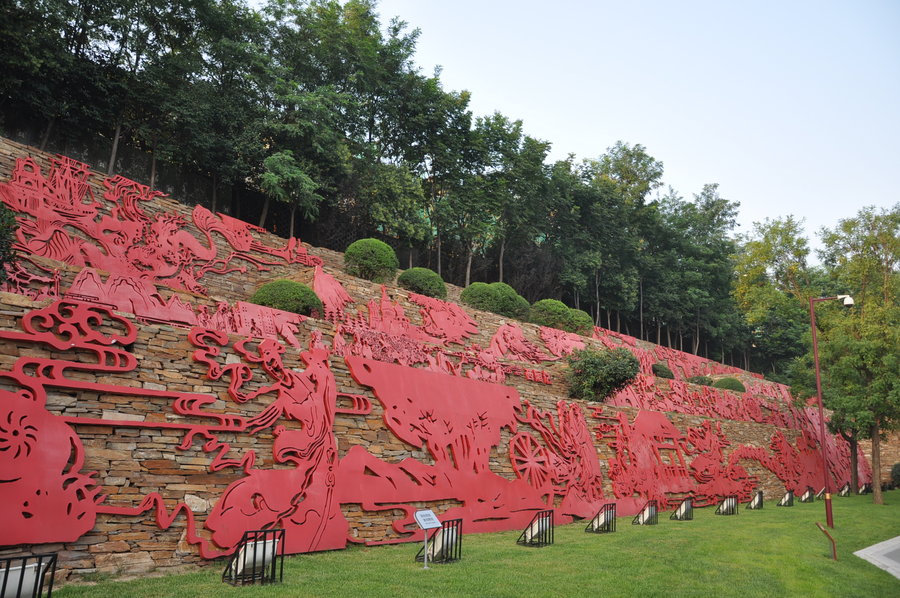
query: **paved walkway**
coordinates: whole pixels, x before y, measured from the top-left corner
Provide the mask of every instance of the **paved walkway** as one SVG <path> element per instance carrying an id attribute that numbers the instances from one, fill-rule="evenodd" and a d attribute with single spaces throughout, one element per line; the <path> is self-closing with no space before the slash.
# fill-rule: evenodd
<path id="1" fill-rule="evenodd" d="M 880 568 L 887 571 L 900 580 L 900 536 L 898 536 L 858 551 L 854 552 L 855 555 L 866 560 Z"/>

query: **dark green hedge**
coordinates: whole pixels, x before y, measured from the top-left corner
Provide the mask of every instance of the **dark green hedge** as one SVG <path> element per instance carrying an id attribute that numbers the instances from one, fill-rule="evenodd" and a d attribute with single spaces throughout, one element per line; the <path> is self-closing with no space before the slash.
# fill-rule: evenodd
<path id="1" fill-rule="evenodd" d="M 588 313 L 578 310 L 573 310 L 560 301 L 551 299 L 543 299 L 534 303 L 530 308 L 528 318 L 530 322 L 541 325 L 581 334 L 590 334 L 593 329 L 593 321 Z"/>
<path id="2" fill-rule="evenodd" d="M 695 376 L 689 377 L 686 381 L 693 384 L 709 386 L 713 385 L 713 380 L 711 377 L 702 375 Z"/>
<path id="3" fill-rule="evenodd" d="M 377 239 L 368 238 L 355 241 L 346 248 L 344 258 L 347 273 L 368 280 L 378 283 L 384 283 L 392 281 L 399 266 L 399 261 L 393 249 L 385 243 Z"/>
<path id="4" fill-rule="evenodd" d="M 321 317 L 324 313 L 323 304 L 314 291 L 304 284 L 289 280 L 279 280 L 262 285 L 249 300 L 252 303 L 299 314 L 316 317 Z"/>
<path id="5" fill-rule="evenodd" d="M 530 307 L 527 301 L 516 293 L 515 289 L 504 283 L 489 283 L 476 282 L 471 284 L 463 290 L 460 296 L 460 301 L 472 307 L 513 318 L 522 319 L 527 315 Z"/>
<path id="6" fill-rule="evenodd" d="M 675 377 L 672 371 L 665 362 L 656 362 L 651 367 L 653 373 L 656 377 L 668 379 L 674 379 Z"/>
<path id="7" fill-rule="evenodd" d="M 609 351 L 599 351 L 588 349 L 575 351 L 567 358 L 569 366 L 567 377 L 570 396 L 587 400 L 601 401 L 623 388 L 633 381 L 639 372 L 640 367 L 637 359 L 628 349 L 619 348 Z"/>
<path id="8" fill-rule="evenodd" d="M 746 391 L 744 384 L 736 378 L 730 377 L 726 377 L 716 380 L 712 385 L 713 387 L 723 389 L 730 390 L 741 393 Z"/>
<path id="9" fill-rule="evenodd" d="M 397 281 L 399 286 L 419 294 L 441 299 L 445 299 L 447 295 L 447 291 L 445 283 L 440 275 L 430 269 L 421 267 L 417 267 L 406 270 L 400 274 Z"/>

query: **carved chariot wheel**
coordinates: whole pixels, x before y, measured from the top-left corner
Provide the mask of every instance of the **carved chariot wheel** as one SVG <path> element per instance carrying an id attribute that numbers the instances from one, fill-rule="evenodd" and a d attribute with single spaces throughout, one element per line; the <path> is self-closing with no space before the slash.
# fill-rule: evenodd
<path id="1" fill-rule="evenodd" d="M 519 433 L 510 440 L 510 457 L 513 468 L 519 478 L 523 479 L 532 487 L 540 491 L 549 491 L 552 484 L 553 469 L 551 455 L 548 449 L 540 445 L 531 435 L 524 433 Z"/>

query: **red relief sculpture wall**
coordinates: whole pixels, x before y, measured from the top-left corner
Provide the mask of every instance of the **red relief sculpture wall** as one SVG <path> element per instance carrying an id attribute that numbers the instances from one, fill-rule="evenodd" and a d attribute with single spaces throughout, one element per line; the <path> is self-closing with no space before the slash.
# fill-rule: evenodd
<path id="1" fill-rule="evenodd" d="M 141 206 L 164 196 L 159 192 L 119 176 L 104 179 L 103 203 L 95 197 L 89 181 L 89 166 L 62 156 L 52 159 L 49 174 L 44 176 L 36 161 L 30 158 L 18 158 L 10 182 L 0 184 L 0 200 L 18 214 L 17 247 L 23 254 L 45 257 L 76 266 L 90 266 L 116 275 L 135 278 L 205 295 L 206 290 L 199 281 L 208 274 L 221 274 L 284 263 L 315 265 L 321 261 L 309 255 L 295 238 L 282 248 L 271 248 L 257 241 L 251 233 L 262 230 L 225 215 L 215 215 L 198 205 L 192 212 L 192 223 L 202 236 L 200 240 L 187 229 L 187 221 L 177 212 L 148 214 Z M 230 254 L 220 255 L 213 234 L 221 236 L 230 246 Z"/>
<path id="2" fill-rule="evenodd" d="M 139 523 L 151 517 L 160 530 L 183 528 L 183 541 L 205 559 L 231 552 L 245 529 L 286 527 L 288 553 L 340 548 L 351 542 L 385 543 L 413 539 L 413 511 L 424 504 L 442 505 L 441 517 L 464 519 L 467 532 L 523 528 L 537 510 L 553 508 L 560 523 L 593 516 L 604 502 L 617 501 L 620 514 L 635 513 L 649 498 L 669 507 L 687 495 L 703 506 L 732 493 L 744 498 L 761 482 L 744 468 L 753 463 L 797 492 L 821 485 L 816 413 L 793 408 L 786 387 L 753 380 L 743 396 L 681 381 L 697 374 L 735 373 L 735 369 L 598 328 L 592 340 L 549 328 L 528 328 L 506 321 L 487 331 L 457 304 L 411 293 L 406 305 L 385 287 L 363 306 L 296 239 L 277 249 L 263 243 L 258 228 L 197 207 L 188 219 L 178 212 L 150 213 L 141 207 L 159 195 L 120 177 L 105 180 L 103 196 L 95 198 L 87 166 L 60 156 L 45 177 L 32 159 L 18 160 L 11 181 L 0 184 L 0 198 L 18 213 L 18 251 L 83 267 L 69 287 L 62 289 L 60 273 L 35 257 L 28 268 L 12 264 L 10 291 L 54 302 L 23 315 L 19 329 L 0 330 L 2 342 L 29 347 L 0 377 L 0 523 L 3 545 L 75 542 L 93 529 L 98 519 Z M 177 436 L 170 453 L 192 453 L 221 490 L 211 492 L 208 511 L 196 510 L 168 493 L 123 494 L 103 480 L 105 472 L 83 471 L 91 450 L 78 434 L 82 430 L 156 430 Z M 200 302 L 179 291 L 204 292 L 203 282 L 236 270 L 259 271 L 277 264 L 313 268 L 313 286 L 325 305 L 325 321 L 314 323 L 300 316 L 246 303 Z M 556 397 L 545 367 L 592 343 L 631 349 L 642 363 L 639 378 L 600 409 Z M 174 339 L 175 352 L 167 354 L 205 393 L 144 380 L 132 346 L 154 342 L 155 329 Z M 56 397 L 85 395 L 156 401 L 162 411 L 111 418 L 53 403 Z M 773 426 L 771 437 L 758 444 L 735 445 L 719 420 L 677 427 L 664 412 Z M 837 486 L 849 479 L 849 455 L 844 441 L 828 436 L 829 468 Z M 390 533 L 360 539 L 350 508 L 391 523 Z M 659 359 L 667 361 L 678 379 L 660 384 L 650 368 Z M 383 444 L 405 457 L 383 456 Z M 799 432 L 792 443 L 781 429 Z M 862 458 L 862 480 L 871 479 Z M 136 323 L 114 311 L 135 314 Z"/>

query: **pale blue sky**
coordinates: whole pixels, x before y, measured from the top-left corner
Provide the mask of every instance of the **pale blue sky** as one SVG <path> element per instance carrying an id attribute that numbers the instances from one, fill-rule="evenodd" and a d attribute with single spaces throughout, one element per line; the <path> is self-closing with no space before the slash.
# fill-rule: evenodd
<path id="1" fill-rule="evenodd" d="M 808 237 L 869 205 L 891 206 L 900 201 L 896 177 L 900 172 L 900 0 L 742 2 L 678 0 L 587 1 L 483 0 L 379 0 L 379 12 L 384 23 L 394 15 L 421 29 L 416 62 L 427 75 L 440 64 L 445 88 L 472 92 L 471 108 L 477 116 L 497 111 L 523 122 L 526 133 L 553 143 L 552 158 L 595 158 L 618 140 L 641 144 L 665 165 L 665 182 L 689 200 L 706 183 L 719 182 L 721 196 L 741 203 L 739 222 L 745 232 L 755 220 L 792 214 L 805 220 Z"/>

